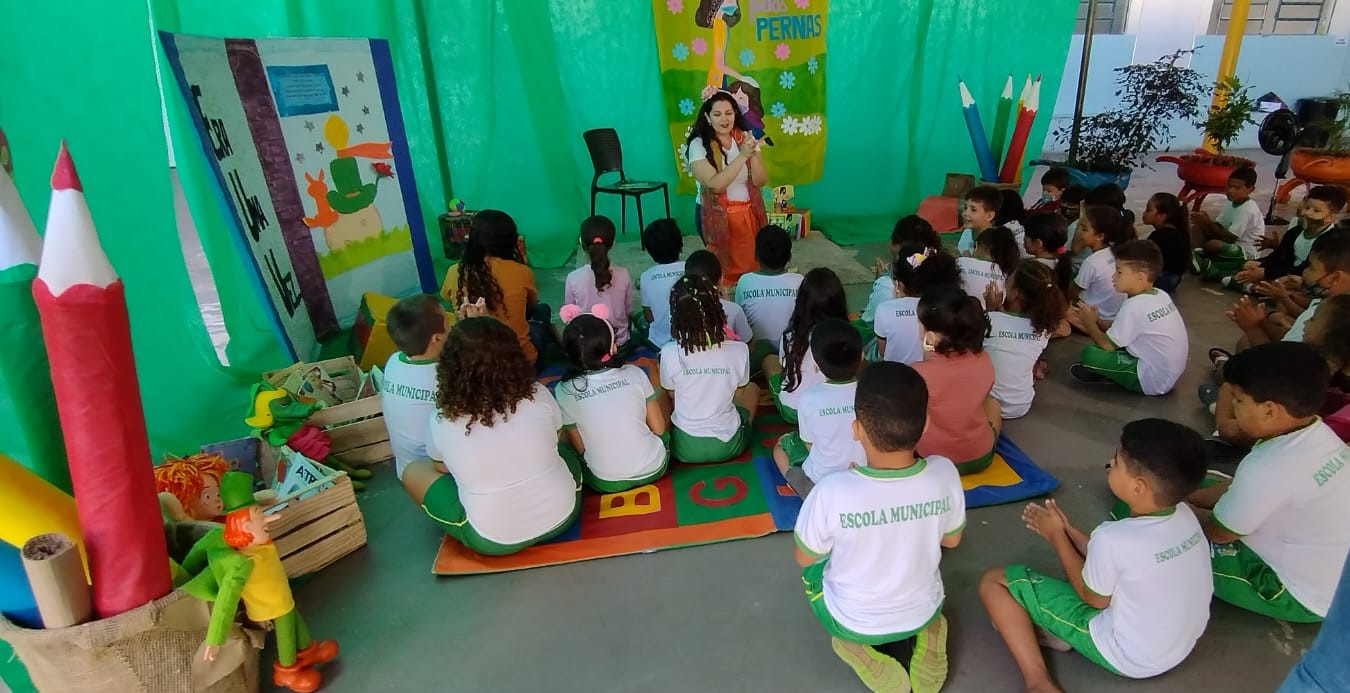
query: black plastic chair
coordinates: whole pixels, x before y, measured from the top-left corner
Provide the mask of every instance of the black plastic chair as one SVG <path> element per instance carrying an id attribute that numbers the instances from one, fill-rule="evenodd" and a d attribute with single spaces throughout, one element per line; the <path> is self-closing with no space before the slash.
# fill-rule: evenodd
<path id="1" fill-rule="evenodd" d="M 636 200 L 639 227 L 639 234 L 644 227 L 641 199 L 642 195 L 660 190 L 664 197 L 666 217 L 670 217 L 670 209 L 667 183 L 662 181 L 641 181 L 628 179 L 623 168 L 621 146 L 617 133 L 613 128 L 592 129 L 583 133 L 594 170 L 590 193 L 590 215 L 595 216 L 596 196 L 601 193 L 619 195 L 621 199 L 621 231 L 626 234 L 626 201 L 630 196 Z M 600 177 L 610 173 L 618 173 L 618 180 L 608 184 L 599 184 Z"/>

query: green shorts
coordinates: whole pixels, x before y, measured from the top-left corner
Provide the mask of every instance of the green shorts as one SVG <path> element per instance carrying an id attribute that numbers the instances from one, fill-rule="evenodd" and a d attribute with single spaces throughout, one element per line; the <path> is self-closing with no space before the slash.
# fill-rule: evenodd
<path id="1" fill-rule="evenodd" d="M 1214 579 L 1214 596 L 1237 607 L 1282 620 L 1297 623 L 1320 623 L 1324 618 L 1313 613 L 1297 601 L 1284 585 L 1273 569 L 1250 548 L 1239 540 L 1228 544 L 1211 544 L 1211 561 Z"/>
<path id="2" fill-rule="evenodd" d="M 673 456 L 682 463 L 708 463 L 723 462 L 735 457 L 745 450 L 750 436 L 749 427 L 749 411 L 739 406 L 735 406 L 741 420 L 737 431 L 729 441 L 723 441 L 717 438 L 695 436 L 685 433 L 677 426 L 673 426 L 672 445 Z"/>
<path id="3" fill-rule="evenodd" d="M 1242 248 L 1236 244 L 1224 242 L 1218 254 L 1214 255 L 1205 255 L 1202 265 L 1201 279 L 1208 281 L 1218 281 L 1225 277 L 1231 276 L 1242 270 L 1243 266 L 1248 260 Z"/>
<path id="4" fill-rule="evenodd" d="M 798 424 L 798 414 L 795 409 L 783 403 L 780 398 L 783 379 L 783 375 L 781 371 L 767 377 L 767 381 L 772 398 L 781 417 L 789 424 Z"/>
<path id="5" fill-rule="evenodd" d="M 448 535 L 469 549 L 482 555 L 497 556 L 516 553 L 528 547 L 551 539 L 563 533 L 577 521 L 581 507 L 581 470 L 580 457 L 570 445 L 560 444 L 558 450 L 577 484 L 575 504 L 571 513 L 563 522 L 538 537 L 516 544 L 502 544 L 483 537 L 475 530 L 469 521 L 458 494 L 458 487 L 452 475 L 444 474 L 429 486 L 423 498 L 422 506 L 427 515 L 437 522 Z"/>
<path id="6" fill-rule="evenodd" d="M 911 631 L 876 635 L 868 635 L 855 632 L 840 624 L 829 611 L 823 597 L 823 573 L 829 559 L 825 559 L 804 567 L 802 577 L 808 602 L 814 614 L 824 627 L 833 636 L 848 641 L 873 646 L 906 640 L 923 633 L 930 623 L 941 615 L 941 605 L 924 624 Z"/>
<path id="7" fill-rule="evenodd" d="M 1112 350 L 1103 349 L 1094 344 L 1090 344 L 1085 347 L 1080 356 L 1082 365 L 1130 391 L 1143 394 L 1138 375 L 1138 365 L 1139 359 L 1123 348 Z"/>
<path id="8" fill-rule="evenodd" d="M 614 481 L 601 479 L 592 474 L 588 466 L 583 465 L 582 470 L 584 481 L 586 485 L 597 492 L 605 494 L 618 493 L 651 483 L 659 479 L 667 472 L 670 458 L 671 440 L 671 435 L 669 430 L 659 435 L 666 450 L 665 460 L 657 471 L 640 479 Z M 584 454 L 574 453 L 579 455 L 584 460 Z"/>
<path id="9" fill-rule="evenodd" d="M 1005 568 L 1004 573 L 1008 588 L 1012 596 L 1027 612 L 1033 623 L 1066 642 L 1075 650 L 1091 661 L 1117 675 L 1122 675 L 1101 654 L 1095 645 L 1089 631 L 1089 621 L 1101 611 L 1090 606 L 1081 599 L 1069 583 L 1034 572 L 1023 565 L 1012 565 Z"/>
<path id="10" fill-rule="evenodd" d="M 788 458 L 790 467 L 801 467 L 809 455 L 809 450 L 804 442 L 800 438 L 799 432 L 794 431 L 785 434 L 780 437 L 778 441 L 778 445 L 783 448 Z"/>
<path id="11" fill-rule="evenodd" d="M 776 353 L 776 345 L 764 339 L 755 339 L 749 353 L 749 365 L 751 374 L 761 372 L 764 359 L 768 356 Z"/>
<path id="12" fill-rule="evenodd" d="M 987 453 L 978 458 L 964 462 L 955 464 L 957 470 L 960 475 L 966 475 L 978 473 L 988 468 L 992 463 L 995 451 L 992 447 Z"/>

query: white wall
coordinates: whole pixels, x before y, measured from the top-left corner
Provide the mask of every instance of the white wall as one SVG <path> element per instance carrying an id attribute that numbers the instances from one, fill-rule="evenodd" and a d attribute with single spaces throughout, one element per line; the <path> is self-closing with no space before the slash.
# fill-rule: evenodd
<path id="1" fill-rule="evenodd" d="M 1129 64 L 1148 62 L 1179 49 L 1200 48 L 1189 65 L 1202 73 L 1209 82 L 1215 79 L 1224 37 L 1207 35 L 1214 0 L 1131 0 L 1123 35 L 1095 35 L 1083 110 L 1087 116 L 1114 106 L 1115 68 Z M 1338 0 L 1325 36 L 1244 36 L 1236 73 L 1250 87 L 1253 98 L 1272 91 L 1292 106 L 1298 98 L 1330 95 L 1340 89 L 1350 89 L 1350 0 Z M 1051 131 L 1072 121 L 1083 37 L 1075 36 L 1071 43 L 1063 79 L 1054 110 Z M 1181 151 L 1201 145 L 1203 135 L 1191 125 L 1178 123 L 1172 129 L 1177 136 L 1170 146 Z M 1256 126 L 1249 126 L 1231 148 L 1256 148 Z M 1048 153 L 1064 149 L 1056 145 L 1051 134 L 1043 145 Z"/>

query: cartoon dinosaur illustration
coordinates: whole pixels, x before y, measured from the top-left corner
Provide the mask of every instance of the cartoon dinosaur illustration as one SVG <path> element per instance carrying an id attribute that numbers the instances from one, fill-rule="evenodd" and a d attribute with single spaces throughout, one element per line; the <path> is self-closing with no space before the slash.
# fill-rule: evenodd
<path id="1" fill-rule="evenodd" d="M 303 221 L 308 228 L 325 228 L 337 221 L 339 215 L 330 205 L 327 198 L 328 186 L 325 180 L 326 174 L 324 170 L 320 168 L 317 178 L 312 177 L 307 171 L 303 174 L 308 183 L 306 192 L 314 201 L 316 205 L 316 214 L 312 217 L 304 217 Z"/>

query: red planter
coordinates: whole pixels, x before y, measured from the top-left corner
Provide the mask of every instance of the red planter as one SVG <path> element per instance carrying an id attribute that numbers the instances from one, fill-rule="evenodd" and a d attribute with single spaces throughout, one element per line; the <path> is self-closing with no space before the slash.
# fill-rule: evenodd
<path id="1" fill-rule="evenodd" d="M 1191 189 L 1223 190 L 1226 186 L 1229 176 L 1238 168 L 1256 166 L 1252 160 L 1240 157 L 1217 155 L 1198 149 L 1195 153 L 1178 156 L 1165 155 L 1157 157 L 1157 161 L 1177 164 L 1177 176 Z"/>
<path id="2" fill-rule="evenodd" d="M 1327 184 L 1341 184 L 1350 183 L 1350 157 L 1338 157 L 1319 153 L 1315 150 L 1300 148 L 1293 151 L 1290 161 L 1291 168 L 1296 177 L 1312 182 Z"/>

